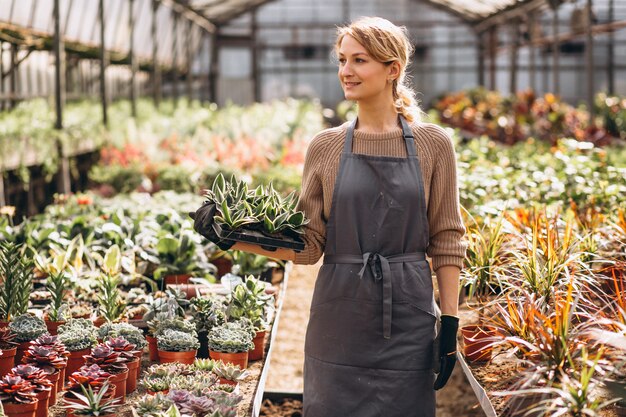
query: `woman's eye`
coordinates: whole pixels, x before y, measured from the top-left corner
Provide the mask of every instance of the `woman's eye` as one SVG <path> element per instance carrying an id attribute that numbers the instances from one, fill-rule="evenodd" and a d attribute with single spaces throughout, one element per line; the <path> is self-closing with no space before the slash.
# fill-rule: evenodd
<path id="1" fill-rule="evenodd" d="M 356 62 L 361 63 L 365 62 L 365 60 L 360 58 L 358 58 L 357 57 Z"/>
<path id="2" fill-rule="evenodd" d="M 340 58 L 339 61 L 340 64 L 345 64 L 346 60 L 345 58 Z"/>

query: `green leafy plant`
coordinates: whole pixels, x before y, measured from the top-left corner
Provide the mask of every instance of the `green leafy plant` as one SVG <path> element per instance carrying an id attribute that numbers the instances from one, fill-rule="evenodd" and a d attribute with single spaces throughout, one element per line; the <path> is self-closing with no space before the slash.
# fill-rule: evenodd
<path id="1" fill-rule="evenodd" d="M 27 312 L 29 298 L 32 290 L 33 270 L 33 261 L 23 255 L 20 246 L 8 241 L 2 241 L 0 244 L 0 274 L 3 278 L 0 284 L 0 320 L 10 321 L 15 317 Z"/>
<path id="2" fill-rule="evenodd" d="M 64 409 L 71 410 L 74 415 L 95 416 L 101 416 L 115 413 L 119 406 L 119 399 L 106 398 L 111 386 L 108 381 L 103 384 L 101 388 L 95 392 L 94 391 L 91 386 L 86 387 L 81 385 L 81 389 L 82 393 L 74 392 L 75 399 L 69 402 L 66 402 Z"/>
<path id="3" fill-rule="evenodd" d="M 118 245 L 113 245 L 107 250 L 102 267 L 103 273 L 98 278 L 98 300 L 100 307 L 100 313 L 103 318 L 110 322 L 114 322 L 120 320 L 124 313 L 126 306 L 119 293 L 118 287 L 121 283 L 121 278 L 119 277 L 121 265 L 121 254 Z"/>
<path id="4" fill-rule="evenodd" d="M 194 297 L 191 301 L 191 313 L 196 326 L 196 332 L 207 332 L 217 325 L 224 323 L 225 321 L 224 305 L 220 300 L 212 298 L 198 297 Z"/>
<path id="5" fill-rule="evenodd" d="M 42 319 L 30 314 L 23 314 L 16 317 L 9 323 L 9 328 L 15 335 L 15 341 L 20 343 L 24 342 L 28 342 L 36 339 L 48 331 L 45 323 Z"/>
<path id="6" fill-rule="evenodd" d="M 244 317 L 250 320 L 257 330 L 262 330 L 268 325 L 265 323 L 266 309 L 272 305 L 273 296 L 265 293 L 265 285 L 251 276 L 248 276 L 244 283 L 240 284 L 235 287 L 230 295 L 226 313 L 229 319 L 237 320 Z"/>

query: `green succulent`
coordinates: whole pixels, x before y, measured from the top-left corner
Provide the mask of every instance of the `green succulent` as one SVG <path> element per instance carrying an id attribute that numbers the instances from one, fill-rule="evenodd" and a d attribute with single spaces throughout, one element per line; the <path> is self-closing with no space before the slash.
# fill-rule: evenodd
<path id="1" fill-rule="evenodd" d="M 217 352 L 228 353 L 246 352 L 254 347 L 253 338 L 249 331 L 238 326 L 234 326 L 230 323 L 226 323 L 223 325 L 214 327 L 208 334 L 208 343 L 209 349 Z"/>
<path id="2" fill-rule="evenodd" d="M 90 320 L 79 318 L 77 319 L 70 319 L 63 325 L 59 326 L 58 333 L 59 340 L 65 345 L 68 351 L 77 351 L 93 347 L 97 344 L 96 333 L 97 335 L 97 329 Z"/>
<path id="3" fill-rule="evenodd" d="M 157 335 L 157 345 L 159 350 L 174 352 L 179 352 L 197 350 L 200 346 L 196 332 L 188 333 L 171 329 L 165 329 L 162 334 Z"/>
<path id="4" fill-rule="evenodd" d="M 42 319 L 30 314 L 23 314 L 16 317 L 9 324 L 10 330 L 16 335 L 15 342 L 23 343 L 24 342 L 28 342 L 36 339 L 47 332 L 47 328 L 45 323 Z"/>
<path id="5" fill-rule="evenodd" d="M 135 345 L 137 350 L 142 350 L 147 346 L 147 342 L 141 330 L 134 325 L 122 322 L 123 323 L 106 323 L 98 329 L 98 339 L 105 340 L 111 337 L 121 337 L 131 344 Z"/>
<path id="6" fill-rule="evenodd" d="M 134 408 L 138 415 L 144 417 L 157 417 L 160 413 L 164 412 L 171 407 L 173 403 L 170 399 L 158 392 L 163 390 L 162 389 L 156 390 L 150 390 L 158 393 L 155 395 L 146 395 L 139 399 L 136 404 Z"/>
<path id="7" fill-rule="evenodd" d="M 237 381 L 242 379 L 246 377 L 246 370 L 242 370 L 239 366 L 228 363 L 228 364 L 218 361 L 212 371 L 219 377 L 232 381 Z"/>
<path id="8" fill-rule="evenodd" d="M 0 277 L 3 277 L 0 286 L 0 320 L 9 321 L 15 317 L 26 313 L 28 306 L 29 298 L 33 287 L 32 283 L 34 272 L 33 261 L 22 254 L 21 246 L 7 241 L 0 241 Z"/>

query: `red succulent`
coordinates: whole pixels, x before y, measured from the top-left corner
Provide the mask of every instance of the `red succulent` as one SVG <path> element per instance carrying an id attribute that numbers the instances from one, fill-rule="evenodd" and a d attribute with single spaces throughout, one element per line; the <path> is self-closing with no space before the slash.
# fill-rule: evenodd
<path id="1" fill-rule="evenodd" d="M 95 364 L 99 366 L 104 370 L 112 374 L 117 374 L 125 372 L 128 368 L 124 360 L 120 357 L 120 353 L 113 350 L 113 348 L 105 344 L 100 344 L 91 349 L 91 354 L 84 357 L 86 366 Z"/>
<path id="2" fill-rule="evenodd" d="M 29 382 L 33 385 L 36 392 L 40 392 L 48 389 L 53 385 L 47 378 L 48 374 L 41 369 L 35 366 L 29 365 L 19 365 L 11 370 L 10 375 L 18 376 L 25 380 Z"/>
<path id="3" fill-rule="evenodd" d="M 134 361 L 136 357 L 134 354 L 136 345 L 130 343 L 122 337 L 112 337 L 104 343 L 115 351 L 119 353 L 124 363 Z"/>
<path id="4" fill-rule="evenodd" d="M 23 363 L 33 365 L 38 367 L 48 374 L 52 374 L 66 366 L 68 360 L 64 357 L 59 355 L 52 347 L 36 346 L 31 346 L 24 354 L 22 361 Z"/>
<path id="5" fill-rule="evenodd" d="M 34 391 L 35 387 L 28 381 L 19 376 L 9 374 L 0 379 L 0 400 L 4 403 L 32 403 L 37 401 Z"/>
<path id="6" fill-rule="evenodd" d="M 81 386 L 86 388 L 90 386 L 96 393 L 102 386 L 112 375 L 101 368 L 97 365 L 93 365 L 89 366 L 84 366 L 70 375 L 67 389 L 70 391 L 81 393 Z"/>
<path id="7" fill-rule="evenodd" d="M 0 350 L 7 350 L 12 348 L 18 345 L 18 343 L 14 342 L 15 334 L 7 327 L 3 328 L 0 328 Z"/>

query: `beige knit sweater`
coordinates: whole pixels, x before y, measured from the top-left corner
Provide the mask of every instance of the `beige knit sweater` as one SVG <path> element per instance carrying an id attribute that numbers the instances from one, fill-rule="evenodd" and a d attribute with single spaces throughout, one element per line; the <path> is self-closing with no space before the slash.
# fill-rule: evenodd
<path id="1" fill-rule="evenodd" d="M 428 216 L 430 238 L 427 252 L 435 271 L 441 266 L 452 265 L 462 268 L 467 245 L 463 238 L 466 231 L 460 214 L 456 172 L 456 158 L 452 142 L 446 132 L 439 126 L 427 123 L 413 123 L 412 128 L 423 177 Z M 295 264 L 315 264 L 323 254 L 326 240 L 326 224 L 330 213 L 335 182 L 339 166 L 340 156 L 344 145 L 348 123 L 341 126 L 324 130 L 317 134 L 309 146 L 305 161 L 300 199 L 298 205 L 298 210 L 304 211 L 310 222 L 305 229 L 305 250 L 296 254 Z M 382 133 L 368 133 L 355 130 L 353 142 L 353 152 L 361 154 L 398 157 L 406 157 L 406 149 L 402 133 L 402 129 L 399 127 L 393 131 Z"/>

